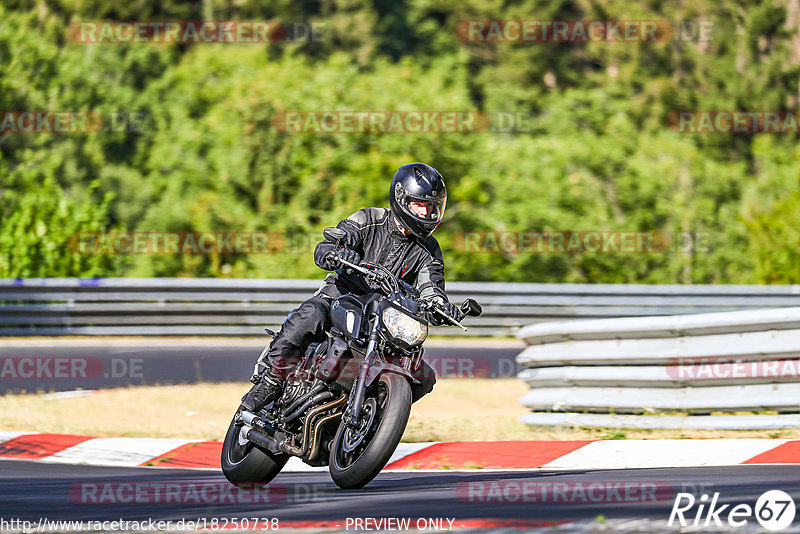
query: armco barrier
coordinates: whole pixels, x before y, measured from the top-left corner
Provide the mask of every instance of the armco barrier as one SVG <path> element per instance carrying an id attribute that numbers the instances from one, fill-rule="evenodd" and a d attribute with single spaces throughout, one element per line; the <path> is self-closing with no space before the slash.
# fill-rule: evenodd
<path id="1" fill-rule="evenodd" d="M 94 279 L 0 279 L 0 335 L 119 335 L 260 336 L 264 327 L 277 328 L 288 312 L 318 289 L 321 280 L 269 279 L 154 278 L 102 278 Z M 468 319 L 469 335 L 514 335 L 521 327 L 536 322 L 560 320 L 683 314 L 731 310 L 800 306 L 800 286 L 638 285 L 626 284 L 548 284 L 452 282 L 446 288 L 454 303 L 473 296 L 483 305 L 484 315 Z M 461 331 L 454 328 L 434 328 L 432 334 L 461 335 Z"/>
<path id="2" fill-rule="evenodd" d="M 518 376 L 532 388 L 520 401 L 533 411 L 522 417 L 523 422 L 533 425 L 587 426 L 653 428 L 698 428 L 721 429 L 782 428 L 800 427 L 800 306 L 780 309 L 755 310 L 675 316 L 626 318 L 542 323 L 526 326 L 516 334 L 528 344 L 516 359 L 524 368 Z"/>

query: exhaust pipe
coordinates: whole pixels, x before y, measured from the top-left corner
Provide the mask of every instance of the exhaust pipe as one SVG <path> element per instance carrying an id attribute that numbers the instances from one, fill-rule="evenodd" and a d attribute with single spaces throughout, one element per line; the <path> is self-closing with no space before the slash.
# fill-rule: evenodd
<path id="1" fill-rule="evenodd" d="M 311 405 L 317 404 L 334 396 L 330 391 L 323 391 L 323 392 L 306 401 L 303 405 L 298 408 L 293 412 L 286 416 L 283 420 L 284 423 L 288 423 L 294 420 L 304 413 Z"/>
<path id="2" fill-rule="evenodd" d="M 285 451 L 282 450 L 279 443 L 275 439 L 260 432 L 251 427 L 246 427 L 246 429 L 243 433 L 243 436 L 249 441 L 260 447 L 265 449 L 274 454 L 285 454 Z"/>
<path id="3" fill-rule="evenodd" d="M 270 424 L 262 419 L 255 413 L 245 410 L 241 412 L 242 422 L 245 429 L 240 432 L 242 436 L 253 443 L 275 454 L 287 454 L 302 457 L 311 449 L 316 454 L 319 449 L 317 442 L 321 425 L 334 417 L 340 417 L 340 413 L 330 414 L 315 422 L 316 416 L 343 404 L 347 399 L 347 394 L 343 393 L 340 397 L 329 403 L 316 406 L 307 414 L 307 418 L 303 426 L 303 439 L 301 448 L 290 445 L 285 433 L 277 430 Z M 301 408 L 291 415 L 292 419 L 299 417 L 308 406 L 319 403 L 333 396 L 330 391 L 324 391 L 306 402 Z"/>
<path id="4" fill-rule="evenodd" d="M 273 435 L 277 430 L 264 420 L 257 414 L 246 410 L 242 410 L 241 415 L 243 423 L 249 427 L 256 427 L 265 431 L 269 435 Z"/>
<path id="5" fill-rule="evenodd" d="M 282 410 L 282 415 L 293 413 L 297 407 L 304 403 L 310 398 L 314 395 L 320 392 L 325 388 L 326 383 L 318 379 L 311 389 L 299 398 L 294 401 L 291 405 Z"/>
<path id="6" fill-rule="evenodd" d="M 249 441 L 275 454 L 286 454 L 280 445 L 280 440 L 285 439 L 285 435 L 273 427 L 268 423 L 262 419 L 255 413 L 243 409 L 241 415 L 244 428 L 241 432 L 242 436 Z"/>

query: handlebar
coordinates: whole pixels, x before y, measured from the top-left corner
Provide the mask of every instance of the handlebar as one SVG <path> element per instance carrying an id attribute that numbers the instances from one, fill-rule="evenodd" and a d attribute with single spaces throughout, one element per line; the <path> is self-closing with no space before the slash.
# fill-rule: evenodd
<path id="1" fill-rule="evenodd" d="M 408 284 L 398 281 L 390 271 L 381 265 L 367 263 L 363 264 L 372 268 L 368 269 L 361 265 L 357 265 L 342 259 L 336 253 L 336 258 L 342 265 L 355 270 L 365 275 L 368 279 L 373 279 L 381 285 L 382 289 L 386 290 L 387 294 L 391 294 L 393 291 L 400 292 L 400 282 L 405 286 Z"/>
<path id="2" fill-rule="evenodd" d="M 363 274 L 368 278 L 372 278 L 379 282 L 382 286 L 384 282 L 389 284 L 389 293 L 393 290 L 399 291 L 401 283 L 408 290 L 417 291 L 413 287 L 398 279 L 386 268 L 380 265 L 374 264 L 365 264 L 372 268 L 368 269 L 361 265 L 357 265 L 348 261 L 341 259 L 336 252 L 336 257 L 340 264 Z M 429 309 L 437 313 L 452 324 L 459 327 L 466 332 L 468 329 L 460 321 L 466 316 L 465 312 L 460 313 L 458 318 L 452 317 L 445 312 L 435 301 L 421 301 L 420 306 L 423 311 Z"/>
<path id="3" fill-rule="evenodd" d="M 464 318 L 465 314 L 461 314 L 461 317 L 457 318 L 452 317 L 446 313 L 444 311 L 436 302 L 432 301 L 427 301 L 427 308 L 432 310 L 437 313 L 441 316 L 446 319 L 452 324 L 461 328 L 465 333 L 468 329 L 459 321 Z"/>
<path id="4" fill-rule="evenodd" d="M 343 265 L 358 271 L 365 275 L 369 275 L 370 271 L 360 266 L 347 261 L 340 258 L 337 253 L 336 257 L 338 261 Z"/>

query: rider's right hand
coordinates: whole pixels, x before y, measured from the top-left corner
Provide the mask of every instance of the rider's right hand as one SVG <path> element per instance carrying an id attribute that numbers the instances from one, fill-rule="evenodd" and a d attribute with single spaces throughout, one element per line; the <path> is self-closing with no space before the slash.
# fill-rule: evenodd
<path id="1" fill-rule="evenodd" d="M 356 252 L 349 249 L 341 248 L 338 252 L 338 256 L 340 260 L 346 261 L 352 264 L 358 265 L 360 263 L 361 259 L 360 255 Z"/>
<path id="2" fill-rule="evenodd" d="M 361 260 L 360 256 L 357 252 L 344 248 L 340 248 L 330 252 L 322 259 L 322 267 L 327 270 L 333 270 L 343 265 L 340 261 L 340 259 L 350 262 L 350 263 L 358 265 Z"/>

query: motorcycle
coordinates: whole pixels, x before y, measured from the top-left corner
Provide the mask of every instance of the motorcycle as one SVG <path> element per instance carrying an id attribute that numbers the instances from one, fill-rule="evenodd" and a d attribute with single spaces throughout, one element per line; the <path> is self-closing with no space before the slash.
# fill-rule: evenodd
<path id="1" fill-rule="evenodd" d="M 364 261 L 358 265 L 339 259 L 344 268 L 360 273 L 372 292 L 364 295 L 345 294 L 330 303 L 331 325 L 325 340 L 311 344 L 299 364 L 287 375 L 283 395 L 256 413 L 239 408 L 231 421 L 223 443 L 221 462 L 223 474 L 231 484 L 267 484 L 278 475 L 290 457 L 294 456 L 311 466 L 329 466 L 331 478 L 341 488 L 361 488 L 374 479 L 392 456 L 405 430 L 412 403 L 411 383 L 420 383 L 414 376 L 422 362 L 423 345 L 428 333 L 427 315 L 432 312 L 466 331 L 460 321 L 467 316 L 479 316 L 483 310 L 474 299 L 466 299 L 459 308 L 459 317 L 450 317 L 436 301 L 423 300 L 415 288 L 394 276 L 386 267 Z M 325 228 L 324 237 L 339 248 L 346 234 L 338 228 Z"/>

